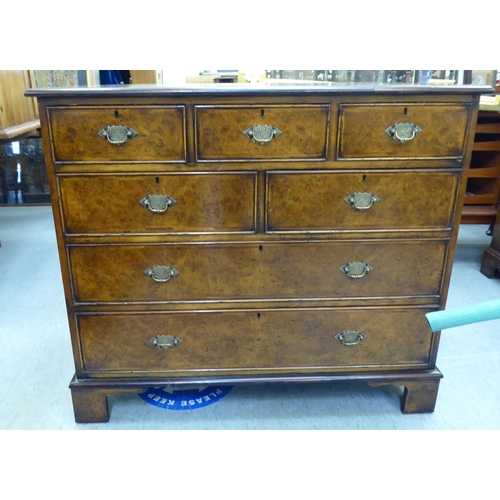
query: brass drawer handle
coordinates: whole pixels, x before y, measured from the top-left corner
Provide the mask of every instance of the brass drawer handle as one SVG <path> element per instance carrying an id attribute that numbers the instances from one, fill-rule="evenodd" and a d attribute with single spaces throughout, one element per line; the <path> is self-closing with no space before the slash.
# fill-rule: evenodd
<path id="1" fill-rule="evenodd" d="M 348 204 L 353 208 L 357 210 L 366 210 L 370 208 L 373 204 L 380 201 L 379 197 L 370 193 L 363 192 L 361 193 L 355 193 L 345 198 L 344 201 Z"/>
<path id="2" fill-rule="evenodd" d="M 340 271 L 344 273 L 348 277 L 354 279 L 360 279 L 373 270 L 372 266 L 363 262 L 350 262 L 340 267 Z"/>
<path id="3" fill-rule="evenodd" d="M 346 346 L 353 346 L 357 344 L 366 338 L 366 334 L 356 331 L 345 331 L 340 333 L 335 336 L 336 339 Z"/>
<path id="4" fill-rule="evenodd" d="M 167 282 L 179 275 L 179 272 L 175 269 L 168 266 L 153 266 L 153 267 L 144 271 L 144 275 L 151 277 L 154 281 L 159 282 Z"/>
<path id="5" fill-rule="evenodd" d="M 119 126 L 108 126 L 99 131 L 98 134 L 100 137 L 106 140 L 111 144 L 119 146 L 138 135 L 136 131 L 132 129 L 125 126 L 117 125 Z"/>
<path id="6" fill-rule="evenodd" d="M 175 199 L 165 195 L 149 195 L 138 202 L 152 212 L 157 213 L 162 213 L 166 211 L 170 207 L 176 204 L 177 202 Z"/>
<path id="7" fill-rule="evenodd" d="M 422 130 L 419 126 L 415 125 L 412 123 L 396 123 L 389 127 L 384 132 L 395 141 L 398 141 L 402 143 L 409 141 L 415 138 Z"/>
<path id="8" fill-rule="evenodd" d="M 254 125 L 254 126 L 243 131 L 243 134 L 254 142 L 263 145 L 271 141 L 282 133 L 279 129 L 273 126 L 269 125 Z"/>
<path id="9" fill-rule="evenodd" d="M 182 343 L 181 339 L 174 337 L 170 335 L 159 335 L 155 337 L 150 339 L 149 338 L 149 342 L 159 348 L 162 348 L 166 350 L 177 346 Z"/>

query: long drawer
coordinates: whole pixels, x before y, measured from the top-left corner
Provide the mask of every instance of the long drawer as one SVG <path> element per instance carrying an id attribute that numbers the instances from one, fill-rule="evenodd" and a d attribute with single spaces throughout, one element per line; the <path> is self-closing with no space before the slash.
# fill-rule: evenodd
<path id="1" fill-rule="evenodd" d="M 390 173 L 379 171 L 363 173 L 346 173 L 310 171 L 304 172 L 268 172 L 267 217 L 267 231 L 299 231 L 318 232 L 360 230 L 434 229 L 451 229 L 452 218 L 459 176 L 458 172 L 446 171 Z"/>
<path id="2" fill-rule="evenodd" d="M 135 302 L 206 301 L 320 298 L 426 296 L 439 294 L 447 242 L 431 240 L 385 241 L 290 242 L 261 242 L 205 244 L 95 245 L 70 245 L 69 252 L 75 302 Z"/>
<path id="3" fill-rule="evenodd" d="M 221 312 L 195 312 L 177 313 L 77 315 L 84 371 L 86 375 L 111 374 L 132 377 L 145 374 L 185 375 L 257 372 L 302 371 L 337 371 L 349 369 L 366 370 L 382 367 L 386 370 L 408 367 L 424 367 L 428 364 L 432 337 L 425 315 L 428 310 L 420 309 L 379 308 L 366 310 L 354 309 L 303 309 Z"/>
<path id="4" fill-rule="evenodd" d="M 466 126 L 470 109 L 470 105 L 438 104 L 399 104 L 341 104 L 340 109 L 340 117 L 338 159 L 395 159 L 400 158 L 409 159 L 418 157 L 437 158 L 454 158 L 463 156 Z"/>
<path id="5" fill-rule="evenodd" d="M 196 106 L 196 116 L 197 130 L 196 134 L 198 160 L 224 160 L 229 161 L 250 159 L 259 160 L 287 159 L 317 160 L 326 159 L 329 116 L 330 105 L 262 105 L 258 106 Z"/>
<path id="6" fill-rule="evenodd" d="M 257 183 L 256 172 L 231 172 L 227 173 L 166 174 L 59 176 L 60 197 L 64 215 L 64 229 L 67 234 L 171 233 L 238 232 L 254 232 Z"/>
<path id="7" fill-rule="evenodd" d="M 185 106 L 80 106 L 78 107 L 48 107 L 50 132 L 53 143 L 53 157 L 55 162 L 127 162 L 131 161 L 186 162 L 185 115 Z"/>

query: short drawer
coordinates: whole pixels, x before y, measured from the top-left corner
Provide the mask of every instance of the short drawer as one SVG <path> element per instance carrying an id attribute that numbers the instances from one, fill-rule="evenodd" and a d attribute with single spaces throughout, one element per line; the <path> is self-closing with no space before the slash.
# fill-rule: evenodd
<path id="1" fill-rule="evenodd" d="M 300 372 L 313 371 L 368 370 L 383 366 L 384 370 L 403 368 L 427 367 L 429 361 L 432 337 L 425 315 L 430 310 L 422 309 L 300 309 L 245 311 L 109 314 L 96 315 L 83 314 L 77 315 L 82 353 L 84 373 L 88 375 L 109 374 L 131 377 L 147 374 L 193 375 L 208 372 L 213 375 L 218 373 L 273 372 L 296 370 Z"/>
<path id="2" fill-rule="evenodd" d="M 446 249 L 446 241 L 420 240 L 392 241 L 355 241 L 230 243 L 208 244 L 94 245 L 68 246 L 74 285 L 75 301 L 95 303 L 199 301 L 309 299 L 317 299 L 365 297 L 437 296 L 440 292 L 442 272 Z M 154 266 L 163 266 L 155 271 Z"/>
<path id="3" fill-rule="evenodd" d="M 269 172 L 267 180 L 267 232 L 319 232 L 361 230 L 438 229 L 449 229 L 451 225 L 459 176 L 457 172 L 444 171 L 436 172 L 410 172 L 398 173 L 372 172 L 352 174 L 348 173 L 320 172 Z"/>
<path id="4" fill-rule="evenodd" d="M 53 157 L 55 162 L 128 162 L 132 161 L 153 162 L 186 162 L 185 129 L 185 106 L 135 106 L 131 107 L 115 106 L 105 106 L 87 107 L 78 107 L 49 107 L 48 112 L 50 132 L 53 143 Z"/>
<path id="5" fill-rule="evenodd" d="M 395 159 L 402 158 L 407 159 L 420 157 L 433 158 L 454 158 L 463 156 L 465 134 L 470 107 L 469 105 L 437 105 L 427 104 L 423 105 L 398 103 L 399 104 L 344 104 L 340 106 L 340 117 L 338 151 L 338 159 L 361 159 L 366 158 Z"/>
<path id="6" fill-rule="evenodd" d="M 244 160 L 248 159 L 275 160 L 285 159 L 322 160 L 326 158 L 329 105 L 305 106 L 263 106 L 238 106 L 230 107 L 196 106 L 197 146 L 198 160 Z"/>
<path id="7" fill-rule="evenodd" d="M 255 232 L 256 193 L 257 177 L 255 172 L 244 173 L 176 174 L 62 176 L 58 178 L 64 217 L 64 226 L 66 234 L 200 233 Z"/>

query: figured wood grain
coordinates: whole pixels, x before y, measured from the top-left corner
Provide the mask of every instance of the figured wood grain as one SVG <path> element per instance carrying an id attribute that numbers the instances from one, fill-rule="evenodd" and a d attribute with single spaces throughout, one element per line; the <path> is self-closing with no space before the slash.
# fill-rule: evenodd
<path id="1" fill-rule="evenodd" d="M 475 126 L 477 123 L 480 96 L 476 95 L 471 98 L 471 113 L 465 128 L 465 150 L 463 160 L 463 168 L 459 183 L 454 209 L 454 215 L 452 223 L 452 230 L 449 242 L 449 250 L 447 254 L 444 269 L 444 275 L 440 305 L 443 310 L 446 306 L 452 269 L 454 262 L 458 236 L 468 179 L 467 178 L 470 166 L 473 146 L 475 138 Z M 435 362 L 438 352 L 437 346 L 433 349 L 432 356 Z"/>
<path id="2" fill-rule="evenodd" d="M 317 231 L 377 229 L 450 228 L 459 176 L 459 172 L 385 172 L 341 173 L 310 171 L 280 173 L 270 171 L 268 175 L 268 216 L 267 227 L 268 231 Z M 379 197 L 380 201 L 365 210 L 355 210 L 343 200 L 356 192 L 368 192 Z"/>
<path id="3" fill-rule="evenodd" d="M 134 376 L 134 372 L 146 371 L 175 375 L 176 371 L 191 370 L 198 372 L 224 370 L 266 369 L 270 372 L 282 369 L 292 372 L 294 368 L 329 368 L 339 371 L 343 368 L 372 369 L 381 365 L 388 369 L 400 366 L 427 365 L 432 335 L 424 315 L 426 310 L 381 309 L 363 310 L 353 308 L 349 310 L 306 310 L 175 313 L 155 314 L 134 314 L 78 315 L 85 370 L 88 374 L 102 372 L 122 372 L 124 376 Z M 171 335 L 181 339 L 183 343 L 166 351 L 155 346 L 148 341 L 158 335 Z M 356 345 L 346 346 L 334 338 L 337 334 L 349 330 L 356 330 L 365 334 L 366 338 Z"/>
<path id="4" fill-rule="evenodd" d="M 405 414 L 428 413 L 434 412 L 440 383 L 440 379 L 417 382 L 406 382 L 404 392 L 402 403 L 402 412 Z"/>
<path id="5" fill-rule="evenodd" d="M 197 150 L 198 160 L 281 159 L 326 159 L 329 106 L 271 106 L 263 104 L 260 106 L 251 107 L 245 106 L 231 108 L 227 107 L 196 106 L 197 136 Z M 268 125 L 276 127 L 281 131 L 280 135 L 264 145 L 253 142 L 242 133 L 255 125 Z"/>
<path id="6" fill-rule="evenodd" d="M 53 158 L 55 162 L 98 162 L 133 161 L 182 162 L 186 160 L 184 106 L 138 106 L 52 107 L 48 108 L 53 149 Z M 108 126 L 127 126 L 137 132 L 137 136 L 118 146 L 110 143 L 97 134 Z"/>
<path id="7" fill-rule="evenodd" d="M 238 300 L 392 296 L 405 295 L 434 295 L 439 293 L 446 246 L 444 241 L 331 242 L 284 242 L 196 244 L 84 246 L 70 246 L 70 255 L 76 302 L 190 301 L 199 300 Z M 167 283 L 159 283 L 144 275 L 144 271 L 155 265 L 171 266 L 180 274 Z M 374 268 L 361 279 L 348 278 L 339 268 L 350 262 L 366 262 Z"/>
<path id="8" fill-rule="evenodd" d="M 108 391 L 104 390 L 88 389 L 73 389 L 71 392 L 72 399 L 75 418 L 75 423 L 109 422 L 109 410 L 107 398 Z"/>
<path id="9" fill-rule="evenodd" d="M 470 110 L 470 105 L 418 105 L 401 102 L 394 105 L 377 104 L 355 105 L 341 105 L 341 114 L 339 132 L 340 140 L 338 154 L 338 159 L 363 158 L 391 158 L 389 159 L 420 157 L 459 157 L 463 155 L 466 126 Z M 412 140 L 402 143 L 395 141 L 384 132 L 396 123 L 413 123 L 423 130 Z"/>
<path id="10" fill-rule="evenodd" d="M 376 380 L 369 382 L 369 385 L 376 387 L 386 385 L 391 385 L 400 387 L 403 386 L 404 390 L 401 400 L 401 409 L 404 414 L 429 413 L 434 412 L 436 404 L 440 381 L 443 376 L 437 369 L 427 374 L 421 371 L 421 377 L 404 378 L 404 375 L 397 375 L 391 379 L 378 381 Z"/>
<path id="11" fill-rule="evenodd" d="M 59 177 L 59 186 L 65 220 L 65 233 L 88 234 L 102 233 L 107 234 L 217 232 L 253 232 L 255 228 L 255 204 L 257 184 L 256 172 L 242 173 L 196 174 L 149 175 L 79 176 Z M 154 213 L 139 203 L 144 197 L 161 194 L 174 198 L 177 202 L 162 213 Z"/>
<path id="12" fill-rule="evenodd" d="M 357 380 L 407 385 L 414 382 L 404 411 L 432 411 L 437 384 L 426 384 L 441 377 L 435 366 L 440 334 L 431 334 L 425 319 L 426 311 L 444 308 L 455 245 L 467 169 L 470 159 L 479 95 L 488 91 L 470 86 L 443 88 L 427 86 L 312 86 L 217 86 L 171 89 L 153 88 L 37 89 L 29 94 L 39 97 L 44 139 L 77 377 L 70 389 L 93 391 L 76 398 L 75 415 L 82 421 L 106 420 L 105 394 L 168 384 Z M 178 179 L 177 189 L 191 190 L 194 210 L 178 223 L 209 230 L 196 234 L 157 229 L 144 233 L 151 221 L 141 219 L 124 199 L 135 190 L 126 180 L 134 178 L 140 189 L 158 176 L 162 189 L 165 179 Z M 128 109 L 143 131 L 144 145 L 130 141 L 117 153 L 103 140 L 94 150 L 93 133 L 77 137 L 78 127 L 100 120 L 110 125 L 108 112 Z M 271 123 L 284 132 L 265 147 L 255 144 L 231 126 L 266 123 L 273 112 L 283 123 Z M 382 200 L 364 213 L 354 212 L 339 195 L 343 187 L 371 191 Z M 400 147 L 384 133 L 387 127 L 404 120 L 426 125 L 419 136 Z M 169 283 L 156 283 L 142 272 L 156 264 L 171 265 L 181 273 Z M 239 178 L 241 186 L 229 189 L 230 197 L 216 202 L 228 192 L 216 182 L 190 180 L 208 172 Z M 350 261 L 364 261 L 374 267 L 362 280 L 350 280 L 337 269 Z M 361 329 L 368 337 L 356 346 L 344 347 L 333 336 L 345 329 Z M 148 340 L 157 334 L 171 334 L 183 339 L 179 346 L 166 352 L 153 346 Z M 249 228 L 248 192 L 253 191 L 254 233 L 238 234 L 228 231 L 232 220 Z M 68 111 L 61 123 L 62 136 L 52 136 L 48 122 L 54 118 L 46 109 Z M 65 159 L 52 156 L 52 146 L 67 148 Z M 368 138 L 359 140 L 360 127 L 366 126 Z M 170 138 L 162 136 L 171 127 L 175 129 Z M 203 110 L 207 110 L 202 128 L 199 119 Z M 172 117 L 166 110 L 183 109 Z M 383 140 L 373 127 L 381 125 Z M 344 209 L 334 208 L 338 196 Z M 110 208 L 108 200 L 114 199 L 118 208 Z M 90 113 L 80 121 L 78 112 Z M 346 118 L 345 111 L 359 109 Z"/>

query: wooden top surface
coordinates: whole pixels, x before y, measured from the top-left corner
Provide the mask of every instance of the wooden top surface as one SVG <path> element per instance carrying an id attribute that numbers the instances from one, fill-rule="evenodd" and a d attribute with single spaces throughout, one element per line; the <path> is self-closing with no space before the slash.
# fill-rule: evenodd
<path id="1" fill-rule="evenodd" d="M 448 85 L 366 84 L 355 83 L 349 84 L 304 82 L 303 84 L 281 82 L 277 83 L 272 82 L 253 85 L 239 84 L 188 84 L 181 86 L 169 87 L 161 85 L 111 85 L 107 86 L 50 88 L 33 88 L 26 91 L 25 95 L 29 97 L 82 97 L 91 96 L 95 97 L 132 96 L 163 96 L 190 95 L 255 96 L 278 95 L 289 96 L 309 94 L 320 95 L 365 94 L 369 95 L 390 94 L 419 94 L 423 95 L 442 94 L 485 94 L 492 93 L 493 88 L 489 86 L 459 85 Z"/>

